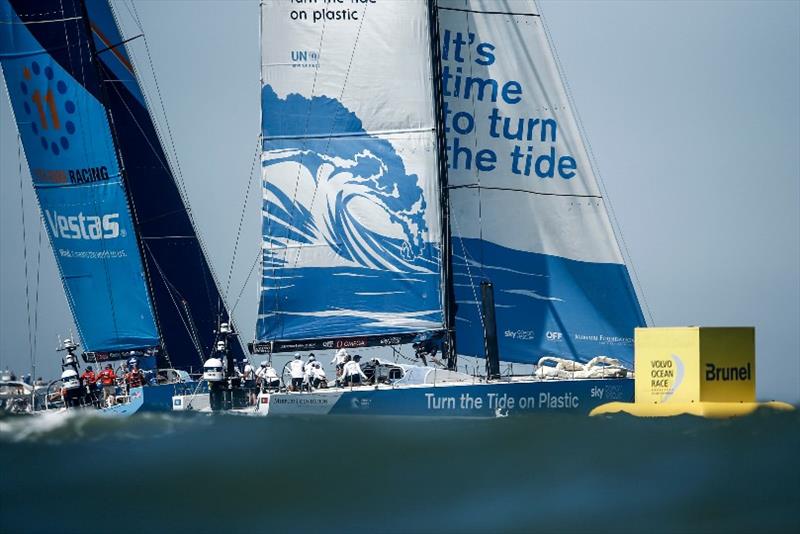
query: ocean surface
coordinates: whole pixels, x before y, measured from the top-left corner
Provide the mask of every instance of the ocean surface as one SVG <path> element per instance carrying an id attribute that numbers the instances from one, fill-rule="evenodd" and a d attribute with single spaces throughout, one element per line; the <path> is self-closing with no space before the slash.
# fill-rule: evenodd
<path id="1" fill-rule="evenodd" d="M 388 532 L 800 532 L 800 412 L 789 413 L 760 413 L 740 419 L 717 421 L 689 417 L 649 420 L 620 416 L 602 418 L 562 415 L 476 420 L 324 417 L 260 419 L 232 416 L 154 414 L 115 419 L 78 415 L 63 419 L 48 416 L 0 418 L 0 532 L 258 532 L 267 531 Z"/>

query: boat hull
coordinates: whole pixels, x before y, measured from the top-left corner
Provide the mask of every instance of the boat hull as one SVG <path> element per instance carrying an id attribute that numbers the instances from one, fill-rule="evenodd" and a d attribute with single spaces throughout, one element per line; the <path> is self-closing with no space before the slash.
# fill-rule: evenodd
<path id="1" fill-rule="evenodd" d="M 172 410 L 172 399 L 178 388 L 185 388 L 187 384 L 163 384 L 151 386 L 132 388 L 129 395 L 129 401 L 111 406 L 98 409 L 91 407 L 71 408 L 67 409 L 61 408 L 54 410 L 43 410 L 32 413 L 39 415 L 56 412 L 60 413 L 81 412 L 110 417 L 125 417 L 142 412 L 164 412 Z"/>
<path id="2" fill-rule="evenodd" d="M 415 386 L 399 388 L 367 386 L 349 389 L 320 390 L 310 393 L 261 393 L 256 406 L 237 411 L 254 415 L 351 415 L 457 417 L 490 417 L 551 412 L 566 412 L 586 414 L 599 405 L 613 401 L 632 402 L 634 398 L 634 379 L 589 379 L 582 380 L 527 381 Z"/>

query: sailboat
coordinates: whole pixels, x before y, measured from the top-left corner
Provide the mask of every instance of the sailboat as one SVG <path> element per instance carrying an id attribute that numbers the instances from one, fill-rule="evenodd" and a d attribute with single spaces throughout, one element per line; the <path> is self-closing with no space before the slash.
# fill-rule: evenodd
<path id="1" fill-rule="evenodd" d="M 126 46 L 141 35 L 123 40 L 109 2 L 103 0 L 57 1 L 0 0 L 0 62 L 40 209 L 87 363 L 116 365 L 135 354 L 142 369 L 153 371 L 159 384 L 131 389 L 127 402 L 105 409 L 115 413 L 130 413 L 141 409 L 169 410 L 176 385 L 168 378 L 199 371 L 218 341 L 221 324 L 230 332 L 232 323 L 181 190 L 167 158 Z M 222 339 L 231 358 L 241 361 L 245 355 L 239 339 L 225 334 Z"/>
<path id="2" fill-rule="evenodd" d="M 317 351 L 428 343 L 437 339 L 445 362 L 441 368 L 372 360 L 370 384 L 302 392 L 261 392 L 251 412 L 257 414 L 354 414 L 446 416 L 485 416 L 553 410 L 587 412 L 602 402 L 633 399 L 633 331 L 646 323 L 609 216 L 606 203 L 536 3 L 532 0 L 385 0 L 336 3 L 265 0 L 261 2 L 262 110 L 263 261 L 256 338 L 248 347 L 256 354 Z M 486 372 L 480 376 L 459 371 L 458 357 L 486 359 Z M 502 375 L 500 363 L 533 364 L 533 372 L 519 376 Z"/>

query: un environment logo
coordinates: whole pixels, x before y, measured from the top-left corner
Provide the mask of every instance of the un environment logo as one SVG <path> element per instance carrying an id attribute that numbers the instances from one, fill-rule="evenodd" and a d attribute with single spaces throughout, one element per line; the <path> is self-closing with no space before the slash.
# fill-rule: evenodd
<path id="1" fill-rule="evenodd" d="M 20 85 L 20 89 L 25 98 L 23 102 L 24 111 L 31 120 L 31 128 L 35 136 L 39 136 L 43 150 L 52 152 L 56 156 L 70 148 L 70 138 L 76 131 L 75 123 L 69 119 L 76 111 L 76 105 L 74 101 L 66 97 L 68 87 L 66 81 L 58 79 L 55 83 L 55 93 L 53 90 L 54 72 L 51 66 L 42 67 L 34 60 L 30 65 L 26 65 L 23 69 L 23 80 Z M 48 87 L 43 95 L 40 86 Z M 67 119 L 62 123 L 62 118 Z"/>

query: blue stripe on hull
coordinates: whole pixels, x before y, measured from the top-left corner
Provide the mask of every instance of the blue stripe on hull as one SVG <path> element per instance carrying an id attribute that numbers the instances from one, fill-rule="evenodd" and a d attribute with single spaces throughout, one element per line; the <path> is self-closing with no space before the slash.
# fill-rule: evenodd
<path id="1" fill-rule="evenodd" d="M 634 379 L 600 380 L 521 382 L 511 383 L 507 382 L 460 386 L 419 387 L 401 389 L 345 391 L 330 410 L 329 414 L 469 417 L 493 417 L 499 414 L 515 415 L 548 412 L 569 412 L 587 414 L 596 406 L 612 401 L 632 402 L 634 398 Z M 274 413 L 275 400 L 270 411 Z"/>

